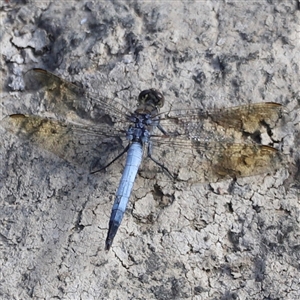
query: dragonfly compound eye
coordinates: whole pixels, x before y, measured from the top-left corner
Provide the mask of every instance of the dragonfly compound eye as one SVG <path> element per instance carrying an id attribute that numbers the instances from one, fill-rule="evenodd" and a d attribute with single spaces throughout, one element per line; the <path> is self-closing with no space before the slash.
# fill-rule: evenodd
<path id="1" fill-rule="evenodd" d="M 148 90 L 143 90 L 139 95 L 138 100 L 139 104 L 151 104 L 155 106 L 156 107 L 162 107 L 164 104 L 164 96 L 158 91 L 154 89 L 150 89 Z"/>
<path id="2" fill-rule="evenodd" d="M 154 96 L 156 100 L 155 101 L 156 106 L 158 107 L 162 107 L 164 104 L 165 100 L 163 94 L 157 90 L 153 89 L 152 88 L 153 98 Z"/>

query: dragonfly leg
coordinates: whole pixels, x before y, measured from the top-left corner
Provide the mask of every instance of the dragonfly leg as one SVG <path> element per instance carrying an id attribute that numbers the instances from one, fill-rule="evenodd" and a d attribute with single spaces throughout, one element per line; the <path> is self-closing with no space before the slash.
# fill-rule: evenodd
<path id="1" fill-rule="evenodd" d="M 103 170 L 110 166 L 112 164 L 127 152 L 129 148 L 130 144 L 128 144 L 124 150 L 116 157 L 106 165 L 105 166 L 100 168 L 101 169 L 93 170 L 92 172 L 93 166 L 91 167 L 90 174 L 94 174 Z M 98 159 L 97 163 L 99 161 Z"/>
<path id="2" fill-rule="evenodd" d="M 152 145 L 150 141 L 148 144 L 147 154 L 147 158 L 148 157 L 162 169 L 172 180 L 175 180 L 175 178 L 173 174 L 169 171 L 167 167 L 166 167 L 158 161 L 152 157 Z"/>
<path id="3" fill-rule="evenodd" d="M 168 132 L 159 124 L 158 123 L 157 127 L 163 134 L 169 137 L 177 137 L 179 135 L 178 132 L 171 132 L 173 133 Z"/>
<path id="4" fill-rule="evenodd" d="M 168 134 L 163 128 L 160 124 L 157 124 L 157 127 L 163 134 L 168 135 Z"/>

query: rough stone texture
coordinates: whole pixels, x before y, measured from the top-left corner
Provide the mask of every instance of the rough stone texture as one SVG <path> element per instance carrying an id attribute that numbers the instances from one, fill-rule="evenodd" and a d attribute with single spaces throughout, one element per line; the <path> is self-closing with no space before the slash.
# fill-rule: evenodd
<path id="1" fill-rule="evenodd" d="M 299 120 L 300 4 L 297 0 L 248 2 L 240 1 L 63 1 L 25 1 L 9 0 L 1 2 L 1 118 L 11 113 L 37 113 L 40 106 L 24 92 L 23 73 L 34 66 L 44 68 L 72 81 L 79 81 L 102 96 L 129 101 L 133 108 L 139 91 L 152 86 L 161 90 L 172 108 L 195 107 L 206 109 L 227 107 L 246 103 L 276 101 L 286 106 L 284 121 L 272 134 L 276 144 L 288 158 L 290 164 L 274 174 L 267 174 L 229 181 L 198 185 L 189 189 L 158 189 L 138 176 L 127 213 L 110 252 L 104 252 L 104 244 L 110 212 L 122 168 L 122 160 L 116 163 L 103 174 L 89 175 L 51 154 L 22 141 L 2 130 L 0 142 L 0 195 L 1 199 L 0 236 L 1 240 L 0 269 L 0 299 L 270 299 L 300 299 L 300 256 L 299 153 L 300 139 Z"/>

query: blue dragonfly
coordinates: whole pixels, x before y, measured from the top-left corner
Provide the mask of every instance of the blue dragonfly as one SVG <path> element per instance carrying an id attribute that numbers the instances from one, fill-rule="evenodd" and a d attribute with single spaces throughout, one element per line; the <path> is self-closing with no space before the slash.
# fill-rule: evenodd
<path id="1" fill-rule="evenodd" d="M 255 175 L 273 171 L 282 165 L 282 155 L 273 147 L 256 143 L 262 126 L 268 130 L 274 127 L 280 117 L 283 109 L 280 104 L 272 102 L 250 104 L 205 112 L 200 109 L 182 109 L 160 112 L 165 100 L 163 94 L 154 89 L 144 90 L 139 94 L 137 108 L 132 112 L 122 102 L 115 99 L 99 99 L 96 94 L 76 84 L 72 84 L 45 70 L 36 68 L 25 73 L 26 92 L 32 94 L 33 100 L 40 108 L 39 115 L 13 114 L 3 119 L 0 123 L 3 127 L 12 132 L 22 139 L 28 140 L 35 145 L 53 153 L 60 157 L 81 167 L 88 168 L 91 173 L 99 172 L 107 168 L 124 154 L 127 153 L 125 166 L 112 209 L 105 246 L 105 250 L 109 250 L 123 218 L 135 180 L 144 156 L 157 168 L 152 169 L 153 174 L 160 172 L 169 180 L 189 183 L 211 181 Z M 236 132 L 240 132 L 240 139 L 237 140 Z"/>

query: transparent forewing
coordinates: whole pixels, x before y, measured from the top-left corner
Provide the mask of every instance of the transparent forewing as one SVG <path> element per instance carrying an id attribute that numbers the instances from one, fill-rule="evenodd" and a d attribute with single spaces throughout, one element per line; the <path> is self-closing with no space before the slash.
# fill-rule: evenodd
<path id="1" fill-rule="evenodd" d="M 183 181 L 194 182 L 213 182 L 221 179 L 243 177 L 271 172 L 279 168 L 282 164 L 283 160 L 280 152 L 272 147 L 254 144 L 230 143 L 218 143 L 213 141 L 209 142 L 201 142 L 193 140 L 177 138 L 168 138 L 165 142 L 153 139 L 153 151 L 152 156 L 163 164 L 175 178 Z"/>
<path id="2" fill-rule="evenodd" d="M 231 128 L 242 132 L 253 133 L 261 128 L 262 125 L 266 125 L 273 128 L 278 120 L 281 116 L 283 108 L 281 104 L 270 102 L 265 103 L 258 103 L 211 111 L 205 112 L 201 110 L 173 110 L 162 117 L 160 124 L 168 132 L 182 134 L 188 137 L 197 138 L 207 138 L 207 131 L 204 126 L 208 123 L 221 126 L 225 128 Z"/>
<path id="3" fill-rule="evenodd" d="M 102 125 L 90 127 L 86 126 L 80 126 L 55 120 L 52 120 L 35 116 L 31 116 L 20 114 L 16 114 L 7 117 L 0 121 L 0 125 L 23 140 L 29 141 L 34 145 L 51 152 L 75 165 L 82 167 L 89 170 L 93 167 L 94 171 L 104 166 L 117 156 L 123 149 L 127 142 L 122 138 L 126 134 L 115 134 L 113 129 L 108 125 Z"/>
<path id="4" fill-rule="evenodd" d="M 68 82 L 53 74 L 43 69 L 32 69 L 25 73 L 24 78 L 27 92 L 40 92 L 41 94 L 42 102 L 46 111 L 55 113 L 56 117 L 61 117 L 70 121 L 78 121 L 78 117 L 80 119 L 89 120 L 97 123 L 100 121 L 110 123 L 116 120 L 120 121 L 125 120 L 126 109 L 117 101 L 109 99 L 98 99 L 92 96 L 84 89 L 78 86 Z"/>

